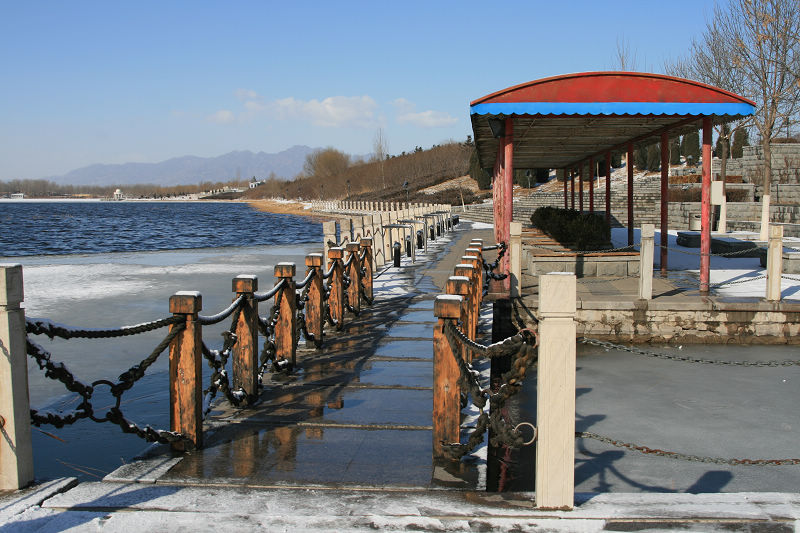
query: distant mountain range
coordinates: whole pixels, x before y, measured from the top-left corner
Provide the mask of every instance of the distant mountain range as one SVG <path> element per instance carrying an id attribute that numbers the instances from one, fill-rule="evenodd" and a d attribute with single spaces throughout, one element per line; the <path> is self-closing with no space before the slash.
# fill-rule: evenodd
<path id="1" fill-rule="evenodd" d="M 225 181 L 238 178 L 248 179 L 254 176 L 259 179 L 266 179 L 272 172 L 280 178 L 291 179 L 301 171 L 307 155 L 315 149 L 306 146 L 297 145 L 278 153 L 272 153 L 244 151 L 235 151 L 216 157 L 183 156 L 156 163 L 97 164 L 73 170 L 64 175 L 47 178 L 57 183 L 68 185 L 91 185 L 142 184 L 149 183 L 168 186 L 198 183 L 204 181 Z"/>

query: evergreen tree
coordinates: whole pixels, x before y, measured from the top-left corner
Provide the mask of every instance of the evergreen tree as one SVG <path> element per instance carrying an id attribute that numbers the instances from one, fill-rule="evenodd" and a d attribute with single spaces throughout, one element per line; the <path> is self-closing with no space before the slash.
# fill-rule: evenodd
<path id="1" fill-rule="evenodd" d="M 680 138 L 676 137 L 670 140 L 670 165 L 680 165 L 681 161 L 680 160 L 680 147 Z"/>
<path id="2" fill-rule="evenodd" d="M 656 144 L 650 145 L 647 148 L 646 159 L 647 157 L 647 169 L 650 171 L 655 171 L 660 169 L 661 151 L 660 146 L 660 142 Z"/>
<path id="3" fill-rule="evenodd" d="M 741 158 L 743 154 L 743 147 L 750 145 L 748 137 L 748 131 L 744 128 L 739 128 L 734 132 L 732 145 L 731 150 L 731 158 Z"/>
<path id="4" fill-rule="evenodd" d="M 647 170 L 647 147 L 642 146 L 635 149 L 634 154 L 634 165 L 636 169 L 641 170 Z"/>
<path id="5" fill-rule="evenodd" d="M 701 151 L 700 146 L 700 137 L 698 131 L 693 131 L 683 136 L 681 147 L 681 153 L 686 159 L 687 163 L 691 161 L 692 164 L 697 164 L 700 160 Z"/>
<path id="6" fill-rule="evenodd" d="M 473 149 L 470 159 L 469 170 L 470 176 L 477 181 L 478 185 L 481 190 L 488 190 L 491 186 L 491 176 L 480 167 L 477 149 Z"/>

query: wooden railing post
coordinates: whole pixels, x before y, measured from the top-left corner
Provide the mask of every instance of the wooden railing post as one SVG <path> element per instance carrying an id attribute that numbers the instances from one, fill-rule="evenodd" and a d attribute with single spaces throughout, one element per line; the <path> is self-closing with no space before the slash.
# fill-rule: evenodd
<path id="1" fill-rule="evenodd" d="M 258 290 L 258 278 L 254 275 L 240 275 L 232 279 L 232 289 L 237 298 L 243 297 L 242 307 L 237 321 L 236 330 L 237 341 L 233 348 L 233 389 L 241 388 L 243 392 L 249 396 L 255 396 L 258 392 L 258 302 L 253 298 L 253 293 Z"/>
<path id="2" fill-rule="evenodd" d="M 373 297 L 373 277 L 374 273 L 373 254 L 372 250 L 373 240 L 372 238 L 362 238 L 360 244 L 360 248 L 366 252 L 363 263 L 363 267 L 364 271 L 362 283 L 365 296 L 371 301 Z"/>
<path id="3" fill-rule="evenodd" d="M 766 299 L 769 301 L 780 301 L 781 297 L 781 283 L 783 248 L 783 226 L 779 225 L 770 225 L 767 256 L 767 270 Z"/>
<path id="4" fill-rule="evenodd" d="M 336 329 L 341 330 L 344 325 L 344 296 L 343 273 L 343 262 L 344 250 L 340 247 L 335 247 L 330 249 L 328 253 L 329 267 L 331 271 L 331 275 L 329 284 L 330 288 L 329 301 L 329 308 L 331 317 L 336 323 Z"/>
<path id="5" fill-rule="evenodd" d="M 476 340 L 478 315 L 475 312 L 475 308 L 474 303 L 477 297 L 476 292 L 480 289 L 475 282 L 475 270 L 472 264 L 461 263 L 454 266 L 454 276 L 463 276 L 469 278 L 469 291 L 467 300 L 464 305 L 467 311 L 468 319 L 463 331 L 472 340 Z"/>
<path id="6" fill-rule="evenodd" d="M 330 247 L 329 242 L 337 243 L 336 236 L 336 225 L 335 221 L 331 221 L 327 222 L 323 222 L 323 236 L 324 244 L 323 249 L 324 257 L 327 257 L 327 252 Z"/>
<path id="7" fill-rule="evenodd" d="M 357 315 L 360 313 L 361 305 L 361 295 L 360 291 L 361 283 L 361 263 L 359 259 L 359 244 L 355 242 L 346 244 L 346 249 L 350 263 L 347 269 L 347 274 L 350 280 L 350 283 L 347 289 L 347 294 L 348 302 L 354 314 Z"/>
<path id="8" fill-rule="evenodd" d="M 284 288 L 275 295 L 275 305 L 278 306 L 279 312 L 275 330 L 276 363 L 288 360 L 293 368 L 296 363 L 296 289 L 294 277 L 296 273 L 296 264 L 289 262 L 280 262 L 274 266 L 274 274 L 277 279 L 276 282 L 285 281 Z"/>
<path id="9" fill-rule="evenodd" d="M 639 283 L 639 299 L 643 299 L 648 300 L 652 299 L 653 268 L 654 248 L 654 224 L 642 224 L 641 231 L 640 258 L 640 264 L 639 268 L 640 272 Z"/>
<path id="10" fill-rule="evenodd" d="M 576 278 L 574 274 L 552 273 L 540 276 L 539 315 L 539 338 L 537 384 L 537 424 L 536 475 L 535 484 L 537 509 L 572 509 L 574 502 L 575 399 L 576 359 L 576 327 L 575 323 L 576 301 Z"/>
<path id="11" fill-rule="evenodd" d="M 510 222 L 510 239 L 508 252 L 510 256 L 510 295 L 513 297 L 521 297 L 521 285 L 522 281 L 521 277 L 522 267 L 522 251 L 521 240 L 522 224 L 517 222 Z"/>
<path id="12" fill-rule="evenodd" d="M 461 324 L 461 330 L 469 336 L 469 332 L 471 324 L 471 312 L 469 300 L 472 290 L 470 277 L 454 275 L 449 277 L 446 283 L 445 292 L 451 295 L 457 295 L 462 297 L 460 320 Z M 461 353 L 464 360 L 468 362 L 472 362 L 472 352 L 464 347 L 462 347 Z"/>
<path id="13" fill-rule="evenodd" d="M 458 385 L 459 369 L 450 345 L 444 331 L 445 325 L 457 321 L 461 314 L 462 300 L 461 296 L 453 295 L 441 295 L 436 298 L 434 305 L 434 314 L 438 319 L 433 336 L 434 361 L 433 380 L 433 453 L 436 458 L 444 456 L 442 444 L 459 442 L 460 436 L 460 389 Z"/>
<path id="14" fill-rule="evenodd" d="M 185 326 L 170 343 L 169 357 L 170 393 L 170 429 L 187 437 L 188 441 L 172 442 L 172 449 L 184 451 L 202 447 L 203 434 L 202 429 L 202 326 L 198 320 L 198 315 L 202 307 L 202 298 L 200 293 L 195 291 L 179 291 L 169 298 L 169 309 L 172 314 L 180 316 Z M 172 324 L 171 329 L 177 327 Z"/>
<path id="15" fill-rule="evenodd" d="M 23 271 L 21 264 L 0 264 L 0 435 L 0 490 L 17 490 L 29 484 L 34 478 L 28 384 L 25 315 L 21 304 L 24 300 Z"/>
<path id="16" fill-rule="evenodd" d="M 318 348 L 322 346 L 324 318 L 323 310 L 324 308 L 324 294 L 322 273 L 323 258 L 322 254 L 316 253 L 312 253 L 305 256 L 306 276 L 314 270 L 314 276 L 309 282 L 307 294 L 307 300 L 305 304 L 305 322 L 308 333 L 314 336 L 315 343 Z"/>
<path id="17" fill-rule="evenodd" d="M 475 300 L 472 305 L 475 309 L 476 317 L 479 313 L 480 305 L 483 299 L 483 290 L 484 282 L 483 277 L 484 275 L 482 257 L 474 251 L 475 249 L 468 248 L 465 252 L 465 255 L 461 257 L 461 262 L 473 266 L 473 270 L 475 289 Z"/>

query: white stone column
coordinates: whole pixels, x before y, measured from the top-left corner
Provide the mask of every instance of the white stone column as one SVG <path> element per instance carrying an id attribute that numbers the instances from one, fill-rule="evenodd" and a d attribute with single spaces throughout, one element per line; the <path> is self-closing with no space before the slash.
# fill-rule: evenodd
<path id="1" fill-rule="evenodd" d="M 648 300 L 652 299 L 653 267 L 654 247 L 654 224 L 643 224 L 641 228 L 640 261 L 639 272 L 640 270 L 639 281 L 639 299 L 643 299 Z"/>
<path id="2" fill-rule="evenodd" d="M 336 244 L 336 225 L 335 221 L 331 221 L 327 222 L 323 222 L 323 257 L 326 258 L 328 257 L 328 251 L 331 246 L 327 243 L 330 241 Z"/>
<path id="3" fill-rule="evenodd" d="M 510 293 L 512 297 L 519 297 L 521 294 L 521 281 L 522 259 L 521 236 L 522 224 L 517 222 L 511 222 L 510 227 L 510 244 L 509 248 L 510 260 Z"/>
<path id="4" fill-rule="evenodd" d="M 769 237 L 767 255 L 767 270 L 766 297 L 767 301 L 781 301 L 781 283 L 782 265 L 783 247 L 782 243 L 783 237 L 783 226 L 779 225 L 769 225 Z"/>
<path id="5" fill-rule="evenodd" d="M 16 490 L 29 484 L 34 478 L 27 371 L 27 358 L 25 316 L 21 304 L 24 298 L 22 265 L 17 264 L 0 264 L 0 415 L 2 419 L 0 446 L 0 490 Z"/>
<path id="6" fill-rule="evenodd" d="M 538 369 L 537 378 L 537 424 L 538 436 L 536 454 L 536 506 L 540 509 L 572 509 L 574 502 L 575 394 L 576 354 L 576 328 L 574 319 L 576 310 L 576 278 L 574 274 L 564 273 L 553 273 L 540 276 Z"/>

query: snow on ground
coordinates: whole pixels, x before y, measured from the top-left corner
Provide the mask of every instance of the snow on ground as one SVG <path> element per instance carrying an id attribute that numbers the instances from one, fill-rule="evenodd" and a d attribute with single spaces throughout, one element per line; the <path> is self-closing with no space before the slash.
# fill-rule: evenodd
<path id="1" fill-rule="evenodd" d="M 724 257 L 712 257 L 710 264 L 710 281 L 711 285 L 730 282 L 739 282 L 749 278 L 757 278 L 766 274 L 766 269 L 761 267 L 758 258 Z M 699 278 L 699 248 L 682 247 L 677 244 L 677 230 L 669 230 L 668 245 L 669 249 L 667 263 L 670 271 L 688 271 Z M 764 297 L 766 290 L 766 280 L 762 278 L 725 287 L 713 288 L 714 293 L 725 296 L 740 297 Z M 781 284 L 782 298 L 788 300 L 800 300 L 800 275 L 784 275 Z M 612 228 L 612 246 L 617 247 L 627 246 L 627 228 L 622 228 Z M 655 231 L 655 247 L 654 262 L 658 265 L 660 258 L 660 231 Z M 788 246 L 784 251 L 793 251 L 793 247 L 800 247 L 800 241 L 786 239 Z M 641 238 L 639 229 L 634 229 L 634 243 L 640 242 Z"/>

